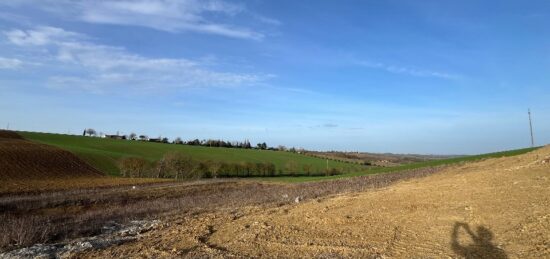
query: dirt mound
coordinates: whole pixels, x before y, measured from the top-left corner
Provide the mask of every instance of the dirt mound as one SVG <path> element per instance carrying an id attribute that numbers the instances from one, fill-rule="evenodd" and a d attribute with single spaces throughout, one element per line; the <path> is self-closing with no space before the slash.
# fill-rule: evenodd
<path id="1" fill-rule="evenodd" d="M 38 180 L 81 177 L 102 177 L 102 173 L 86 163 L 70 152 L 54 147 L 25 140 L 15 132 L 7 131 L 0 131 L 0 178 L 3 181 L 18 180 Z"/>
<path id="2" fill-rule="evenodd" d="M 4 130 L 0 130 L 0 140 L 5 139 L 23 139 L 20 135 L 15 132 L 11 131 Z"/>

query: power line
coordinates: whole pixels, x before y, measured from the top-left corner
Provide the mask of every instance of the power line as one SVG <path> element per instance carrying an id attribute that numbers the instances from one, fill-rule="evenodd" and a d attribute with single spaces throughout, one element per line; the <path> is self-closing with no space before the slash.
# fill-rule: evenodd
<path id="1" fill-rule="evenodd" d="M 534 142 L 533 131 L 532 122 L 530 109 L 528 109 L 529 122 L 530 130 L 531 143 L 531 147 L 534 147 Z"/>

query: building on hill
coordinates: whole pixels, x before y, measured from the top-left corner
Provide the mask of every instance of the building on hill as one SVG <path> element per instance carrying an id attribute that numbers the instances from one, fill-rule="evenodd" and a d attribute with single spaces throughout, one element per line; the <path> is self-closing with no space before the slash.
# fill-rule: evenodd
<path id="1" fill-rule="evenodd" d="M 105 138 L 116 139 L 123 140 L 127 139 L 127 137 L 123 135 L 105 135 Z"/>

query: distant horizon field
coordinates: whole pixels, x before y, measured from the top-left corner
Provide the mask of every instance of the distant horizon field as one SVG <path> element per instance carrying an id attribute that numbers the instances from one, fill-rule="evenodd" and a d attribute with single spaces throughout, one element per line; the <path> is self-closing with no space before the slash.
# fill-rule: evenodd
<path id="1" fill-rule="evenodd" d="M 120 140 L 51 133 L 46 133 L 22 131 L 17 132 L 26 139 L 62 148 L 73 153 L 97 169 L 110 176 L 120 176 L 120 171 L 117 164 L 120 159 L 126 157 L 141 157 L 151 162 L 158 161 L 165 154 L 171 152 L 181 152 L 190 156 L 194 159 L 204 161 L 211 160 L 232 163 L 250 162 L 257 163 L 273 163 L 278 170 L 285 170 L 285 164 L 291 161 L 296 162 L 298 167 L 296 173 L 304 173 L 303 165 L 311 165 L 313 172 L 317 173 L 324 172 L 327 167 L 327 160 L 290 152 L 248 149 L 193 146 L 189 145 L 157 143 L 127 140 Z M 329 160 L 328 167 L 340 169 L 346 172 L 360 172 L 365 169 L 360 165 Z"/>
<path id="2" fill-rule="evenodd" d="M 287 176 L 275 177 L 269 180 L 292 183 L 315 181 L 319 181 L 352 177 L 365 175 L 369 175 L 391 173 L 430 167 L 434 167 L 458 164 L 468 162 L 473 162 L 485 159 L 515 156 L 524 154 L 541 148 L 543 146 L 539 146 L 535 147 L 525 148 L 483 154 L 457 157 L 445 159 L 437 159 L 428 161 L 405 164 L 397 166 L 385 167 L 372 167 L 365 169 L 360 172 L 347 173 L 338 175 L 328 176 L 299 176 L 291 177 Z"/>

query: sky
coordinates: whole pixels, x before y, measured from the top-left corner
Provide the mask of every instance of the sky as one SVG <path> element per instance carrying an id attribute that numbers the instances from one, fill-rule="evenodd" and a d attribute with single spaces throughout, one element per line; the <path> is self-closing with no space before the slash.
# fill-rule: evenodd
<path id="1" fill-rule="evenodd" d="M 261 0 L 239 1 L 205 0 L 1 0 L 0 5 L 0 127 L 20 130 L 80 134 L 84 128 L 93 128 L 100 132 L 128 134 L 134 132 L 155 137 L 240 140 L 316 150 L 329 150 L 432 154 L 476 154 L 530 146 L 528 108 L 532 111 L 536 145 L 550 144 L 550 2 L 545 0 L 521 1 L 397 1 Z"/>

